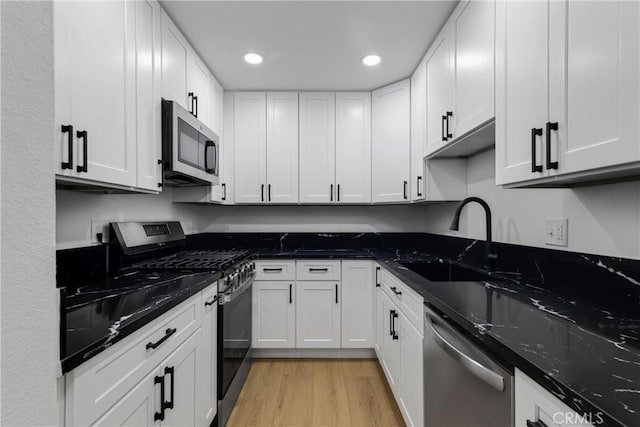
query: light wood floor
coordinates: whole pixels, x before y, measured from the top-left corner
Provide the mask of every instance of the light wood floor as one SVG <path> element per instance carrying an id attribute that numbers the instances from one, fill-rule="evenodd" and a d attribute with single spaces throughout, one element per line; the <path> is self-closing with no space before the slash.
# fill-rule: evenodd
<path id="1" fill-rule="evenodd" d="M 331 359 L 327 360 L 291 359 L 259 359 L 255 360 L 228 422 L 228 427 L 266 426 L 404 426 L 403 420 L 378 362 L 374 360 L 345 360 Z"/>

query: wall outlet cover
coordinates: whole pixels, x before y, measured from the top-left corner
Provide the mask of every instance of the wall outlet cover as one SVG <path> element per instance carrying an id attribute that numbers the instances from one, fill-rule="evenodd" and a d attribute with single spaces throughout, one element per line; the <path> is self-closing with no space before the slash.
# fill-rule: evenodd
<path id="1" fill-rule="evenodd" d="M 557 219 L 547 218 L 545 222 L 545 242 L 547 245 L 562 246 L 568 246 L 568 219 L 566 218 Z"/>
<path id="2" fill-rule="evenodd" d="M 108 243 L 108 228 L 110 221 L 104 220 L 91 220 L 91 235 L 90 237 L 91 243 Z M 98 234 L 101 234 L 102 239 L 101 242 L 98 238 Z"/>

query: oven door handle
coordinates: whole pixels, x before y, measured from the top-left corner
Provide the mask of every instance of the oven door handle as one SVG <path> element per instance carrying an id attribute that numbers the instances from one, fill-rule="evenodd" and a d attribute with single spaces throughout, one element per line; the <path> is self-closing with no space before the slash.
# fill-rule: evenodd
<path id="1" fill-rule="evenodd" d="M 442 349 L 471 373 L 500 392 L 504 391 L 504 377 L 490 369 L 466 354 L 460 350 L 447 340 L 438 332 L 437 327 L 435 323 L 439 323 L 430 313 L 425 312 L 426 317 L 434 338 L 437 343 Z"/>

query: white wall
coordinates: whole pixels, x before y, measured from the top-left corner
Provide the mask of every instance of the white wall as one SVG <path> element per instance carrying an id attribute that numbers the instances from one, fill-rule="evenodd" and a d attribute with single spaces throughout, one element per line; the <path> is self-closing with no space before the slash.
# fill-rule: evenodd
<path id="1" fill-rule="evenodd" d="M 2 410 L 0 424 L 9 426 L 26 425 L 59 425 L 56 380 L 59 364 L 58 339 L 59 335 L 57 293 L 55 286 L 55 197 L 52 159 L 54 158 L 52 135 L 54 123 L 52 3 L 48 2 L 0 2 L 1 18 L 2 91 L 1 168 L 1 266 L 1 373 L 0 379 Z"/>
<path id="2" fill-rule="evenodd" d="M 495 186 L 495 152 L 491 150 L 468 159 L 468 195 L 481 197 L 489 203 L 493 217 L 492 223 L 494 240 L 502 242 L 630 258 L 640 258 L 640 182 L 632 182 L 567 189 L 505 189 Z M 484 214 L 481 207 L 475 204 L 467 205 L 462 215 L 459 232 L 448 231 L 457 203 L 438 204 L 426 207 L 426 218 L 425 231 L 433 233 L 485 239 Z M 545 218 L 568 218 L 568 247 L 547 246 L 545 242 Z"/>
<path id="3" fill-rule="evenodd" d="M 420 232 L 423 226 L 424 209 L 416 205 L 406 206 L 390 206 L 210 206 L 206 208 L 206 217 L 202 220 L 201 231 L 212 232 Z"/>

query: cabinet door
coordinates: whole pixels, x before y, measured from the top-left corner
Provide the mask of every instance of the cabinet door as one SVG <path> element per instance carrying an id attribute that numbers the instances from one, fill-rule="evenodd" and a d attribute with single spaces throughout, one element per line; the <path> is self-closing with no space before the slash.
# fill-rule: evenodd
<path id="1" fill-rule="evenodd" d="M 551 161 L 558 161 L 558 170 L 550 173 L 564 174 L 640 161 L 640 78 L 640 25 L 640 3 L 635 1 L 585 2 L 550 2 L 549 121 L 558 123 L 558 131 L 550 131 L 551 145 Z"/>
<path id="2" fill-rule="evenodd" d="M 372 198 L 373 202 L 390 202 L 409 201 L 410 154 L 410 83 L 408 79 L 377 90 L 372 93 Z"/>
<path id="3" fill-rule="evenodd" d="M 197 360 L 197 389 L 196 414 L 195 419 L 197 425 L 210 425 L 217 412 L 217 320 L 218 306 L 216 298 L 217 294 L 217 285 L 215 284 L 203 292 L 203 299 L 201 339 L 201 345 L 202 351 Z"/>
<path id="4" fill-rule="evenodd" d="M 253 306 L 252 327 L 253 333 L 252 344 L 253 348 L 295 348 L 295 342 L 295 281 L 255 281 L 253 287 Z"/>
<path id="5" fill-rule="evenodd" d="M 161 385 L 154 382 L 157 375 L 161 379 L 161 372 L 157 369 L 150 374 L 138 383 L 131 391 L 120 400 L 99 419 L 92 426 L 129 426 L 133 427 L 146 426 L 152 426 L 156 425 L 154 418 L 155 413 L 161 411 L 160 390 Z"/>
<path id="6" fill-rule="evenodd" d="M 196 401 L 201 397 L 197 395 L 197 386 L 196 379 L 199 374 L 197 360 L 203 356 L 204 350 L 201 346 L 201 328 L 190 337 L 171 355 L 161 364 L 161 372 L 164 376 L 165 388 L 165 400 L 172 403 L 173 407 L 165 411 L 165 419 L 162 425 L 171 426 L 179 426 L 196 425 Z"/>
<path id="7" fill-rule="evenodd" d="M 427 113 L 426 63 L 421 63 L 414 73 L 411 79 L 411 175 L 410 184 L 412 201 L 421 200 L 425 199 L 425 163 L 424 159 L 426 147 Z"/>
<path id="8" fill-rule="evenodd" d="M 300 157 L 299 163 L 300 171 L 300 203 L 325 203 L 334 201 L 335 163 L 335 102 L 333 93 L 303 93 L 299 93 Z"/>
<path id="9" fill-rule="evenodd" d="M 296 283 L 296 347 L 301 348 L 340 348 L 341 321 L 340 302 L 340 283 L 331 281 L 301 281 Z"/>
<path id="10" fill-rule="evenodd" d="M 264 92 L 236 92 L 234 103 L 234 175 L 235 203 L 260 203 L 265 201 L 266 167 L 266 97 Z"/>
<path id="11" fill-rule="evenodd" d="M 207 127 L 212 128 L 211 116 L 210 94 L 210 72 L 206 66 L 191 48 L 188 53 L 187 72 L 187 94 L 192 93 L 194 98 L 192 102 L 194 103 L 193 111 L 195 116 Z"/>
<path id="12" fill-rule="evenodd" d="M 463 135 L 493 118 L 494 114 L 494 100 L 495 96 L 494 87 L 495 15 L 495 1 L 469 1 L 455 18 L 453 25 L 455 45 L 455 109 L 453 118 L 454 128 L 454 138 Z"/>
<path id="13" fill-rule="evenodd" d="M 375 294 L 374 269 L 371 261 L 358 261 L 342 260 L 342 302 L 341 306 L 342 326 L 342 348 L 373 348 L 375 339 L 374 334 L 375 326 Z"/>
<path id="14" fill-rule="evenodd" d="M 399 313 L 397 308 L 390 299 L 384 292 L 379 292 L 379 296 L 382 300 L 381 304 L 383 325 L 382 330 L 382 356 L 381 364 L 386 375 L 389 384 L 396 398 L 400 391 L 399 387 L 400 375 L 400 347 L 399 336 L 396 331 L 400 328 L 398 319 Z"/>
<path id="15" fill-rule="evenodd" d="M 86 179 L 127 186 L 136 186 L 136 149 L 135 116 L 130 112 L 135 111 L 135 36 L 135 3 L 114 0 L 114 2 L 61 2 L 54 4 L 55 16 L 56 92 L 67 91 L 70 95 L 62 94 L 62 101 L 70 102 L 68 106 L 57 104 L 63 110 L 58 117 L 69 119 L 57 124 L 56 135 L 61 136 L 58 155 L 66 157 L 67 134 L 61 135 L 59 125 L 71 123 L 74 127 L 72 138 L 74 157 L 71 174 Z M 81 138 L 81 131 L 86 131 L 86 138 Z"/>
<path id="16" fill-rule="evenodd" d="M 400 400 L 399 405 L 408 426 L 424 426 L 424 416 L 423 407 L 424 403 L 423 350 L 423 337 L 411 324 L 405 316 L 401 313 L 397 324 L 399 324 L 400 358 Z"/>
<path id="17" fill-rule="evenodd" d="M 455 119 L 449 116 L 449 133 L 451 137 L 447 137 L 446 120 L 442 117 L 447 115 L 447 112 L 453 113 L 454 79 L 454 65 L 453 42 L 450 28 L 446 27 L 431 47 L 431 53 L 427 61 L 427 121 L 427 154 L 432 153 L 447 143 L 453 136 Z"/>
<path id="18" fill-rule="evenodd" d="M 210 107 L 211 115 L 210 122 L 211 126 L 209 127 L 223 140 L 223 119 L 224 115 L 223 110 L 224 91 L 223 88 L 213 75 L 211 75 L 210 84 Z"/>
<path id="19" fill-rule="evenodd" d="M 383 304 L 383 292 L 381 287 L 376 287 L 375 294 L 375 349 L 377 356 L 381 363 L 383 359 L 383 333 L 385 326 L 385 316 Z"/>
<path id="20" fill-rule="evenodd" d="M 267 181 L 266 200 L 273 203 L 298 203 L 298 92 L 275 92 L 267 94 L 267 151 L 266 155 L 267 163 Z"/>
<path id="21" fill-rule="evenodd" d="M 187 95 L 188 91 L 187 86 L 187 67 L 189 51 L 189 44 L 172 21 L 164 11 L 162 13 L 162 96 L 163 98 L 177 102 L 191 112 L 191 107 L 188 103 Z"/>
<path id="22" fill-rule="evenodd" d="M 504 184 L 538 178 L 546 176 L 546 172 L 542 172 L 543 137 L 541 133 L 547 119 L 548 111 L 548 52 L 549 4 L 545 1 L 518 2 L 498 1 L 496 7 L 496 184 Z M 540 167 L 540 171 L 532 172 L 532 141 L 536 151 L 535 163 Z M 533 129 L 538 129 L 538 134 L 534 134 Z"/>
<path id="23" fill-rule="evenodd" d="M 342 203 L 371 203 L 371 93 L 355 92 L 353 93 L 337 93 L 335 102 L 336 132 L 335 148 L 336 152 L 335 158 L 336 176 L 336 201 Z"/>
<path id="24" fill-rule="evenodd" d="M 136 94 L 137 186 L 141 188 L 157 191 L 159 188 L 158 184 L 162 182 L 161 167 L 157 162 L 162 159 L 161 146 L 161 41 L 161 7 L 156 1 L 135 1 L 136 9 L 135 19 L 136 23 Z"/>

